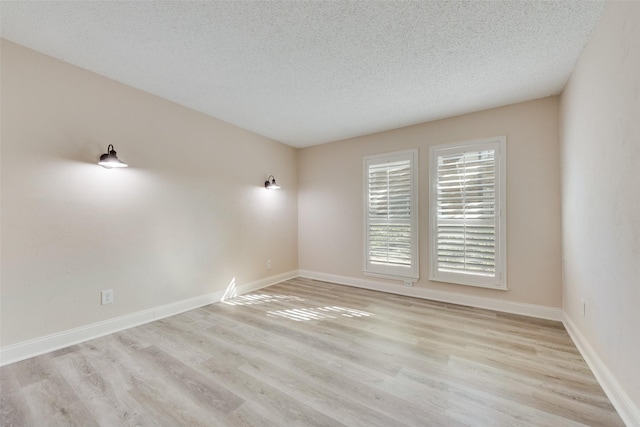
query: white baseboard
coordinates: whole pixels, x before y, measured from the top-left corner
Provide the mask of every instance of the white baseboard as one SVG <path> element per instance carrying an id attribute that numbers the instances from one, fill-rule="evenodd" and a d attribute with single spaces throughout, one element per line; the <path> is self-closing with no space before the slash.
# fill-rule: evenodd
<path id="1" fill-rule="evenodd" d="M 632 402 L 628 395 L 582 334 L 565 311 L 563 322 L 567 331 L 596 378 L 620 416 L 627 426 L 640 426 L 640 408 Z"/>
<path id="2" fill-rule="evenodd" d="M 413 297 L 486 309 L 557 321 L 562 321 L 562 310 L 559 308 L 523 303 L 487 298 L 472 296 L 449 292 L 433 290 L 417 287 L 406 287 L 399 284 L 394 284 L 370 280 L 304 270 L 299 270 L 300 277 L 318 280 L 356 287 Z"/>
<path id="3" fill-rule="evenodd" d="M 281 282 L 298 276 L 298 271 L 290 271 L 231 288 L 192 298 L 187 299 L 95 323 L 41 337 L 18 343 L 0 348 L 0 366 L 6 365 L 86 341 L 170 316 L 194 309 Z"/>

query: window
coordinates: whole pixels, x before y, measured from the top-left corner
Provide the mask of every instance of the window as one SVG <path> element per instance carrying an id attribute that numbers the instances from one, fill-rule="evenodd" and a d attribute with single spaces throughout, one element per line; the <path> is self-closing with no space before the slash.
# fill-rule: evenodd
<path id="1" fill-rule="evenodd" d="M 506 141 L 506 137 L 495 137 L 482 140 L 434 146 L 430 148 L 430 280 L 506 290 Z"/>
<path id="2" fill-rule="evenodd" d="M 364 157 L 365 216 L 365 274 L 380 277 L 414 281 L 418 279 L 418 227 L 416 163 L 417 159 L 417 150 L 398 152 Z"/>

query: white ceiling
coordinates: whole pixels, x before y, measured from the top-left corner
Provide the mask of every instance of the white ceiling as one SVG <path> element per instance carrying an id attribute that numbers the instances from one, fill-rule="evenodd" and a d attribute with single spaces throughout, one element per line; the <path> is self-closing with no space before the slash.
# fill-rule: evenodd
<path id="1" fill-rule="evenodd" d="M 179 1 L 149 2 L 75 1 L 15 2 L 3 0 L 0 4 L 1 23 L 0 34 L 4 38 L 295 147 L 309 146 L 556 94 L 562 90 L 575 63 L 603 9 L 605 3 L 581 0 L 467 1 Z"/>

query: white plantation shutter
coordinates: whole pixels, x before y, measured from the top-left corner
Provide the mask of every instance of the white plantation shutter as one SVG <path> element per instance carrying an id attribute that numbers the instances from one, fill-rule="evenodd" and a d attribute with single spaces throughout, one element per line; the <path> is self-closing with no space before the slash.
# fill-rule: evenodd
<path id="1" fill-rule="evenodd" d="M 417 216 L 415 159 L 417 155 L 416 151 L 389 154 L 365 157 L 365 210 L 366 214 L 365 273 L 384 277 L 416 279 L 418 274 L 417 257 Z"/>
<path id="2" fill-rule="evenodd" d="M 478 151 L 439 156 L 437 168 L 438 183 L 437 190 L 437 226 L 436 230 L 438 266 L 440 271 L 463 272 L 488 276 L 495 276 L 495 245 L 496 215 L 495 196 L 496 189 L 495 176 L 495 150 Z"/>
<path id="3" fill-rule="evenodd" d="M 431 147 L 431 216 L 431 279 L 456 283 L 506 289 L 505 257 L 506 249 L 504 207 L 504 137 L 475 142 Z"/>

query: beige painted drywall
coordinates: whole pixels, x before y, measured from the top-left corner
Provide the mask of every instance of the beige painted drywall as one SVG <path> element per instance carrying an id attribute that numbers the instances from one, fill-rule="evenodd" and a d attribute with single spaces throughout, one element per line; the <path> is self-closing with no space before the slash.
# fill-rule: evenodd
<path id="1" fill-rule="evenodd" d="M 562 181 L 564 283 L 564 310 L 633 402 L 640 409 L 640 101 L 640 2 L 609 2 L 561 97 Z M 586 313 L 582 317 L 581 300 L 586 302 Z"/>
<path id="2" fill-rule="evenodd" d="M 8 345 L 224 289 L 234 279 L 238 285 L 297 269 L 297 150 L 17 45 L 2 40 L 1 107 L 2 248 L 1 273 L 1 346 Z M 106 170 L 96 164 L 99 155 L 105 152 L 108 144 L 113 144 L 120 158 L 132 166 L 126 170 Z M 266 191 L 263 186 L 268 175 L 273 173 L 283 188 L 279 191 Z M 114 289 L 114 304 L 100 306 L 101 289 Z M 273 269 L 266 270 L 266 259 L 272 259 Z"/>
<path id="3" fill-rule="evenodd" d="M 416 286 L 468 295 L 561 308 L 561 266 L 558 96 L 532 101 L 319 146 L 304 149 L 299 152 L 298 180 L 299 190 L 299 269 L 363 279 L 363 221 L 362 158 L 367 155 L 416 148 L 419 152 L 420 279 Z M 430 145 L 488 137 L 498 135 L 507 135 L 508 292 L 428 281 L 428 149 Z"/>

